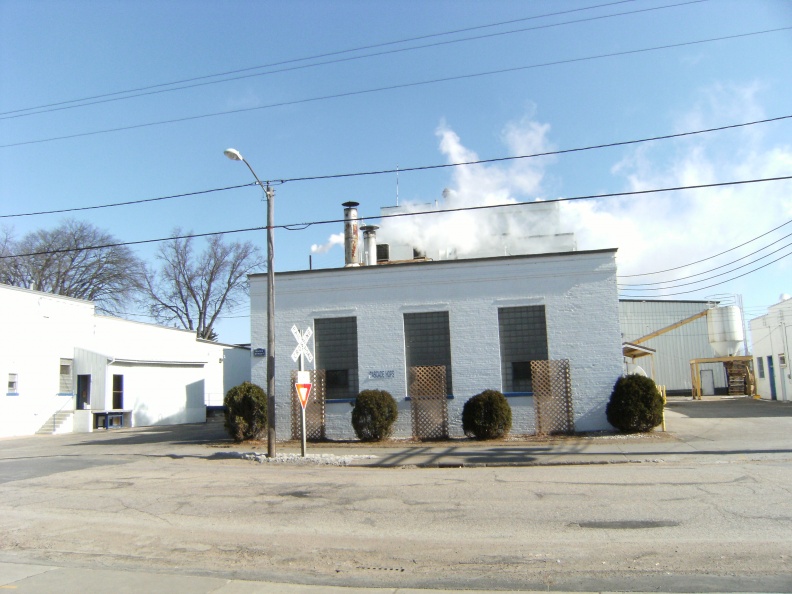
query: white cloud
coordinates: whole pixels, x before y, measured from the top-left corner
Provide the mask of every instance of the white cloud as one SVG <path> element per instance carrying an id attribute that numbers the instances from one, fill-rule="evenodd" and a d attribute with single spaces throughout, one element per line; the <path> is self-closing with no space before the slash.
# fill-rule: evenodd
<path id="1" fill-rule="evenodd" d="M 619 272 L 623 275 L 665 270 L 711 256 L 744 242 L 792 218 L 792 184 L 785 182 L 762 183 L 640 196 L 564 205 L 563 214 L 575 223 L 580 250 L 619 246 Z M 667 141 L 634 149 L 612 168 L 612 173 L 623 179 L 628 190 L 692 185 L 787 175 L 792 171 L 792 148 L 788 146 L 768 146 L 762 125 L 693 137 L 673 143 L 671 151 Z M 693 109 L 679 118 L 679 131 L 719 126 L 725 123 L 749 121 L 765 117 L 757 101 L 758 85 L 753 84 L 743 87 L 716 85 L 702 93 Z M 764 241 L 695 267 L 682 269 L 660 277 L 641 279 L 646 282 L 678 278 L 719 265 L 759 248 L 770 241 Z"/>

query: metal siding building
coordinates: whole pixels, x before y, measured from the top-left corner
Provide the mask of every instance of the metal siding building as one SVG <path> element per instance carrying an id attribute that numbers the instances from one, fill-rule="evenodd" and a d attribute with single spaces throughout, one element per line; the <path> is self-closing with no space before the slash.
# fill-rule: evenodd
<path id="1" fill-rule="evenodd" d="M 717 356 L 709 342 L 707 320 L 705 316 L 647 341 L 641 344 L 656 350 L 654 357 L 654 379 L 658 385 L 664 385 L 670 394 L 690 393 L 692 387 L 690 365 L 690 359 Z M 714 303 L 706 301 L 673 301 L 619 300 L 620 327 L 623 342 L 630 342 L 710 308 Z M 727 386 L 727 377 L 722 363 L 701 364 L 702 385 L 707 385 L 710 374 L 715 393 L 725 393 Z M 646 371 L 647 375 L 651 375 L 651 364 L 647 357 L 635 361 Z"/>

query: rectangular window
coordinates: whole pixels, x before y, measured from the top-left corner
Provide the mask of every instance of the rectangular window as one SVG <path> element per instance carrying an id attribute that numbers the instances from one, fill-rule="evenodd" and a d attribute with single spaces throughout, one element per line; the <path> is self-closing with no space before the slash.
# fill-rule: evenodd
<path id="1" fill-rule="evenodd" d="M 113 374 L 113 409 L 123 409 L 124 391 L 124 376 Z"/>
<path id="2" fill-rule="evenodd" d="M 783 353 L 779 353 L 778 356 L 779 362 L 779 366 L 781 367 L 785 367 L 787 366 L 786 359 L 786 355 Z"/>
<path id="3" fill-rule="evenodd" d="M 547 360 L 548 354 L 545 307 L 540 306 L 528 306 L 499 308 L 498 312 L 502 381 L 504 393 L 533 391 L 530 361 Z"/>
<path id="4" fill-rule="evenodd" d="M 9 373 L 8 378 L 8 385 L 7 394 L 14 395 L 18 394 L 18 374 L 14 373 Z"/>
<path id="5" fill-rule="evenodd" d="M 358 373 L 358 354 L 357 321 L 356 317 L 345 317 L 341 318 L 322 318 L 314 320 L 314 337 L 316 361 L 316 368 L 326 370 L 326 396 L 328 400 L 337 399 L 356 398 L 359 392 Z"/>
<path id="6" fill-rule="evenodd" d="M 758 378 L 763 379 L 765 378 L 765 373 L 764 362 L 762 358 L 758 356 L 756 360 L 757 364 L 757 370 Z"/>
<path id="7" fill-rule="evenodd" d="M 72 369 L 73 359 L 62 359 L 60 359 L 59 377 L 60 375 L 59 384 L 59 394 L 73 394 L 73 382 Z"/>
<path id="8" fill-rule="evenodd" d="M 445 366 L 446 374 L 446 388 L 448 395 L 453 394 L 449 315 L 448 311 L 412 313 L 404 313 L 405 351 L 407 367 L 432 366 Z"/>

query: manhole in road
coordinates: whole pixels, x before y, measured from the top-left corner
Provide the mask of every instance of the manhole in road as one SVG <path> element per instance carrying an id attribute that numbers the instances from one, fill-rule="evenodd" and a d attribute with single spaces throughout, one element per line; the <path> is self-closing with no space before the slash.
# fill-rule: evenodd
<path id="1" fill-rule="evenodd" d="M 620 521 L 599 521 L 579 522 L 571 525 L 582 528 L 605 529 L 620 529 L 620 530 L 676 527 L 681 523 L 675 521 L 653 520 L 622 520 Z"/>

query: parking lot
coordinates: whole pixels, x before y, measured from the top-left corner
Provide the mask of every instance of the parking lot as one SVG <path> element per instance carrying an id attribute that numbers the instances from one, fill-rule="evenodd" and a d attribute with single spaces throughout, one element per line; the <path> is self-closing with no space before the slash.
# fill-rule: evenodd
<path id="1" fill-rule="evenodd" d="M 380 448 L 348 444 L 308 444 L 311 456 L 355 456 L 350 466 L 255 463 L 239 456 L 250 449 L 230 443 L 219 424 L 117 430 L 84 435 L 47 436 L 0 440 L 0 584 L 24 592 L 43 592 L 60 575 L 61 591 L 90 591 L 91 576 L 117 575 L 138 591 L 158 584 L 170 591 L 293 591 L 277 584 L 326 587 L 600 591 L 792 591 L 792 516 L 789 512 L 792 487 L 792 407 L 784 403 L 718 399 L 696 402 L 680 399 L 668 403 L 667 432 L 643 436 L 592 436 L 479 443 L 463 440 L 423 444 L 396 442 Z M 279 452 L 296 453 L 299 444 L 279 444 Z"/>

